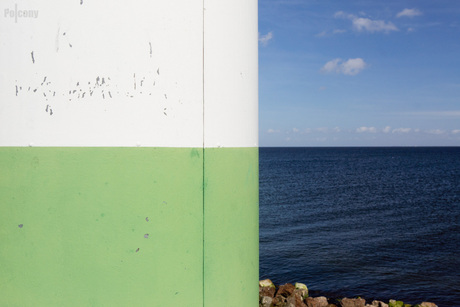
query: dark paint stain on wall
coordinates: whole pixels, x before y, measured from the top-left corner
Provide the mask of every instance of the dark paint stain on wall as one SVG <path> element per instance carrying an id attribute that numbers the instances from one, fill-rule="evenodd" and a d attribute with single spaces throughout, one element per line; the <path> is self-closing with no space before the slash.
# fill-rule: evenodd
<path id="1" fill-rule="evenodd" d="M 63 97 L 66 101 L 79 100 L 84 100 L 91 97 L 96 98 L 100 98 L 104 100 L 109 99 L 118 98 L 126 92 L 126 97 L 132 98 L 146 95 L 151 96 L 156 86 L 156 81 L 160 81 L 160 68 L 157 66 L 156 73 L 152 71 L 146 75 L 140 76 L 133 72 L 133 87 L 127 91 L 123 91 L 117 84 L 112 84 L 110 76 L 97 76 L 92 80 L 79 80 L 75 81 L 74 85 L 66 89 L 58 88 L 53 84 L 52 79 L 48 76 L 44 76 L 42 80 L 35 84 L 31 84 L 27 85 L 21 84 L 16 80 L 14 91 L 16 97 L 26 94 L 27 95 L 41 94 L 43 101 L 60 101 Z M 46 103 L 45 111 L 50 115 L 54 114 L 51 104 Z M 152 57 L 153 51 L 152 43 L 149 41 L 149 52 Z M 34 51 L 31 51 L 32 62 L 35 63 Z M 151 103 L 164 103 L 164 101 L 155 100 Z M 163 107 L 163 114 L 167 116 L 167 109 Z M 168 99 L 167 93 L 163 93 L 164 99 Z M 66 32 L 62 32 L 62 36 L 66 36 Z M 23 87 L 28 89 L 23 91 Z M 139 84 L 136 83 L 139 79 Z M 71 48 L 72 46 L 69 42 Z"/>

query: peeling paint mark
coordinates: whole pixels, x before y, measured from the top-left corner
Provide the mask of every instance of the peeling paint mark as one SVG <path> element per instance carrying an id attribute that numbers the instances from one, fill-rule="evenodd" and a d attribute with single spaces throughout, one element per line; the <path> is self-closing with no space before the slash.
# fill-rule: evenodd
<path id="1" fill-rule="evenodd" d="M 34 92 L 38 91 L 37 90 L 37 88 L 32 91 Z"/>
<path id="2" fill-rule="evenodd" d="M 149 238 L 149 234 L 144 234 L 144 238 Z"/>
<path id="3" fill-rule="evenodd" d="M 150 50 L 150 59 L 152 56 L 152 46 L 151 42 L 149 42 Z"/>
<path id="4" fill-rule="evenodd" d="M 86 93 L 87 92 L 85 92 L 83 92 L 82 97 L 83 99 Z"/>
<path id="5" fill-rule="evenodd" d="M 53 98 L 55 96 L 56 92 L 54 92 L 53 94 Z"/>
<path id="6" fill-rule="evenodd" d="M 110 97 L 111 99 L 112 97 L 111 92 L 109 91 L 108 93 Z"/>
<path id="7" fill-rule="evenodd" d="M 75 90 L 73 90 L 72 93 L 73 94 L 77 91 Z"/>
<path id="8" fill-rule="evenodd" d="M 51 108 L 50 109 L 50 115 L 53 115 L 53 112 Z"/>
<path id="9" fill-rule="evenodd" d="M 79 86 L 79 82 L 77 82 L 76 86 Z"/>
<path id="10" fill-rule="evenodd" d="M 83 4 L 83 0 L 80 0 L 80 5 L 82 5 Z"/>
<path id="11" fill-rule="evenodd" d="M 160 75 L 160 71 L 158 67 L 157 72 L 157 74 Z"/>
<path id="12" fill-rule="evenodd" d="M 31 56 L 33 64 L 35 63 L 34 54 L 33 50 L 31 53 Z"/>
<path id="13" fill-rule="evenodd" d="M 18 86 L 16 84 L 15 88 L 16 86 L 16 96 L 18 96 Z"/>
<path id="14" fill-rule="evenodd" d="M 66 32 L 64 32 L 63 35 L 64 37 L 66 34 Z"/>
<path id="15" fill-rule="evenodd" d="M 60 27 L 58 27 L 58 29 L 55 41 L 56 52 L 59 52 L 59 41 Z"/>
<path id="16" fill-rule="evenodd" d="M 30 89 L 30 85 L 28 88 L 28 91 L 30 91 L 31 87 Z"/>
<path id="17" fill-rule="evenodd" d="M 69 43 L 70 48 L 72 48 L 72 44 Z"/>
<path id="18" fill-rule="evenodd" d="M 134 90 L 136 90 L 136 77 L 135 72 L 133 76 L 134 80 Z"/>
<path id="19" fill-rule="evenodd" d="M 45 76 L 43 81 L 42 81 L 41 85 L 42 87 L 45 82 L 46 82 L 47 76 Z"/>
<path id="20" fill-rule="evenodd" d="M 19 228 L 23 228 L 23 224 L 19 224 L 18 226 Z"/>
<path id="21" fill-rule="evenodd" d="M 165 94 L 164 93 L 165 99 L 167 99 L 167 95 Z"/>

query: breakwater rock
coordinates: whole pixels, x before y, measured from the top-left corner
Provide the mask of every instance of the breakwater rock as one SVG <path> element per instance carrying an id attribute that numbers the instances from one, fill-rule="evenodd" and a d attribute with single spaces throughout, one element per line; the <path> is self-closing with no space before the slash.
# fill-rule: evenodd
<path id="1" fill-rule="evenodd" d="M 301 283 L 295 283 L 294 285 L 289 283 L 276 287 L 271 280 L 267 279 L 259 281 L 259 307 L 437 307 L 436 304 L 429 302 L 424 302 L 414 305 L 406 304 L 401 301 L 391 300 L 387 303 L 375 300 L 369 303 L 368 304 L 364 298 L 353 298 L 329 299 L 323 296 L 315 297 L 310 297 L 307 286 Z"/>

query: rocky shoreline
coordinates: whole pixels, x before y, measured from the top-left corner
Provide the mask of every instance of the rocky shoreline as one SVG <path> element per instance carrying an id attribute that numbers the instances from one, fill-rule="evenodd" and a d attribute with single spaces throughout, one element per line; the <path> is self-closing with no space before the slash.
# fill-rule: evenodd
<path id="1" fill-rule="evenodd" d="M 323 296 L 315 297 L 310 297 L 307 286 L 301 283 L 295 283 L 295 285 L 289 283 L 276 287 L 270 279 L 266 279 L 259 282 L 259 307 L 437 307 L 436 304 L 429 302 L 422 302 L 419 304 L 414 305 L 406 304 L 401 301 L 391 300 L 387 303 L 375 300 L 369 303 L 368 304 L 364 298 L 353 298 L 329 299 Z"/>

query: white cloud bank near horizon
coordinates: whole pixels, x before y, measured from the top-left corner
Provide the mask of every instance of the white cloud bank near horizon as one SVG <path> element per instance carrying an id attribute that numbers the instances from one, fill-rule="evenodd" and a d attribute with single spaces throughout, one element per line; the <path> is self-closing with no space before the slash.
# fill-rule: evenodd
<path id="1" fill-rule="evenodd" d="M 373 126 L 363 126 L 353 129 L 343 129 L 339 127 L 332 127 L 334 128 L 324 127 L 310 128 L 300 129 L 296 127 L 284 131 L 279 129 L 270 128 L 266 130 L 266 133 L 271 134 L 275 133 L 288 134 L 292 133 L 297 134 L 310 134 L 317 133 L 326 134 L 349 133 L 355 133 L 360 134 L 367 133 L 374 134 L 381 133 L 386 134 L 390 133 L 395 134 L 420 133 L 440 135 L 443 134 L 449 134 L 453 135 L 460 134 L 460 129 L 447 130 L 443 129 L 434 129 L 422 130 L 418 128 L 401 127 L 397 128 L 392 128 L 391 126 L 387 126 L 383 128 L 377 128 Z"/>

